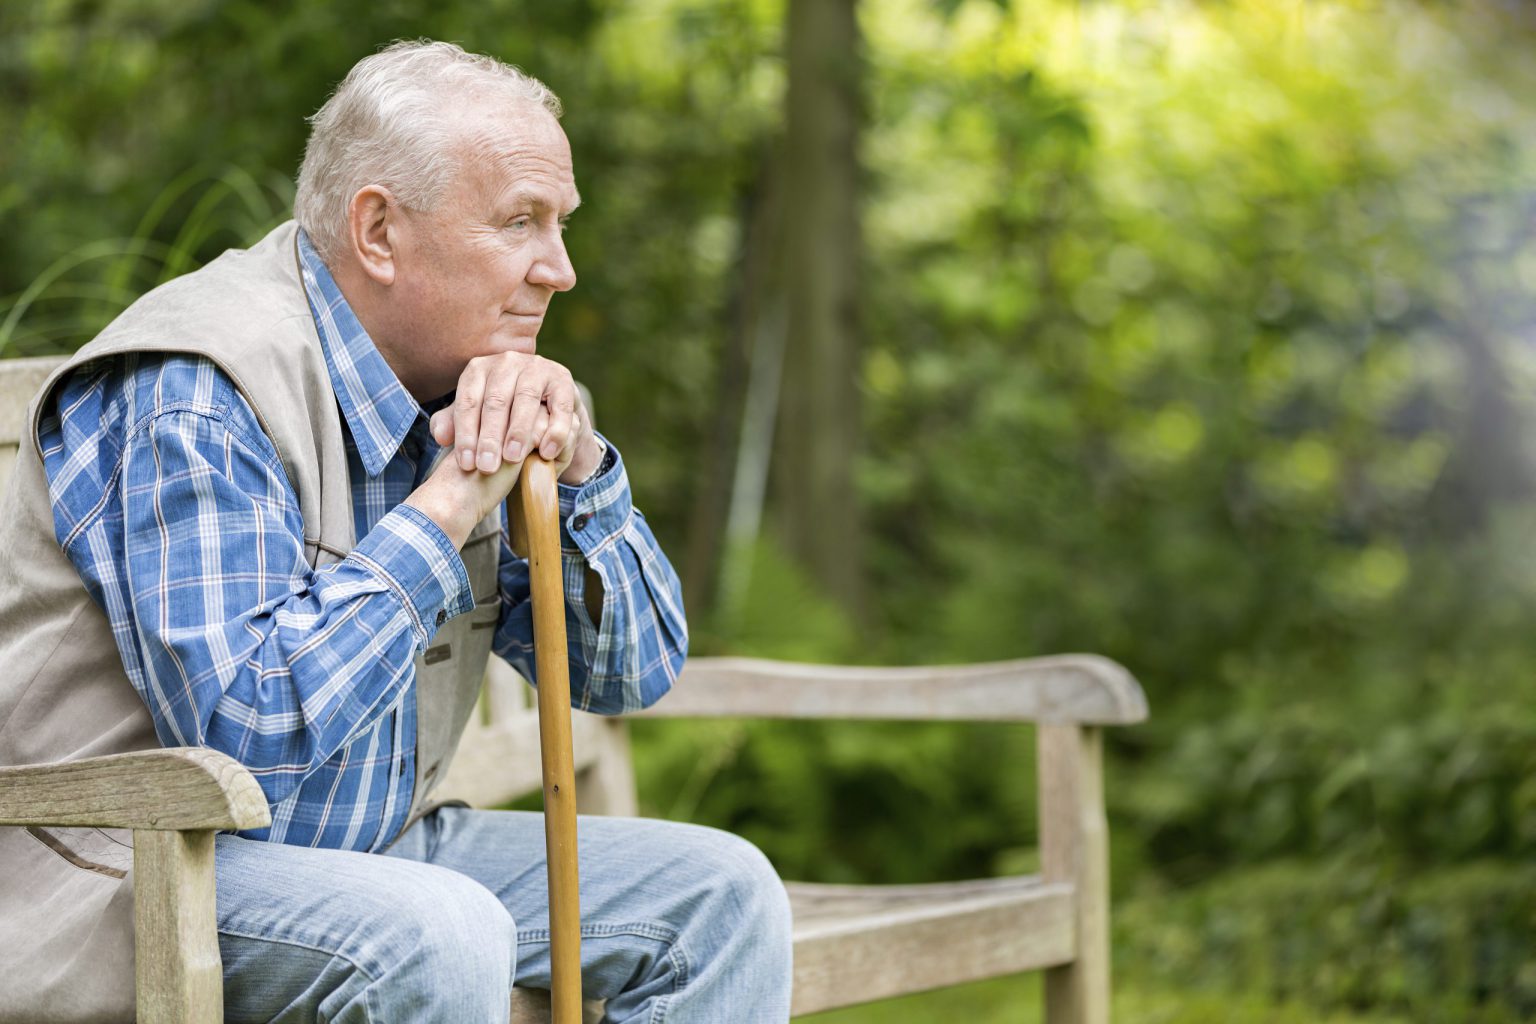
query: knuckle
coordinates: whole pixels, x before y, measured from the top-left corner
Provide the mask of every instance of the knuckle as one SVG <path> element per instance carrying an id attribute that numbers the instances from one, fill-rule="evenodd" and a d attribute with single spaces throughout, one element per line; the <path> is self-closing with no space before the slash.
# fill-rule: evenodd
<path id="1" fill-rule="evenodd" d="M 491 390 L 486 393 L 482 401 L 484 407 L 494 410 L 501 410 L 506 408 L 510 403 L 511 399 L 509 395 L 505 392 L 497 390 Z"/>

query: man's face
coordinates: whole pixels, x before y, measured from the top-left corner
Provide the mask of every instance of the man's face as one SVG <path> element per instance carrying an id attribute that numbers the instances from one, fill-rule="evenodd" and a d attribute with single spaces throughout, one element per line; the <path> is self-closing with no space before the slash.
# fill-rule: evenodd
<path id="1" fill-rule="evenodd" d="M 580 202 L 574 181 L 569 143 L 555 118 L 541 108 L 521 103 L 509 109 L 485 108 L 462 115 L 460 168 L 445 198 L 431 212 L 403 211 L 400 243 L 396 249 L 396 277 L 391 292 L 391 342 L 384 353 L 405 387 L 425 402 L 453 390 L 466 363 L 473 357 L 509 351 L 532 353 L 552 295 L 573 288 L 576 278 L 562 238 L 565 220 Z"/>

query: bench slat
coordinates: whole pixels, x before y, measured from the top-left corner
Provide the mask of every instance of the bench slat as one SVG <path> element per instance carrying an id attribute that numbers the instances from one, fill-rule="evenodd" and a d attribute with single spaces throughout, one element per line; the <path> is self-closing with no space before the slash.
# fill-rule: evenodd
<path id="1" fill-rule="evenodd" d="M 995 879 L 910 886 L 844 886 L 787 883 L 794 915 L 794 990 L 791 1013 L 797 1016 L 959 983 L 1057 965 L 1070 961 L 1075 947 L 1071 885 L 1043 882 L 1037 875 Z M 514 994 L 512 1024 L 550 1024 L 547 993 L 518 989 Z M 600 1020 L 600 1004 L 588 1003 L 586 1021 Z"/>
<path id="2" fill-rule="evenodd" d="M 515 988 L 512 993 L 510 1024 L 551 1024 L 551 998 L 547 990 Z M 587 1000 L 582 1004 L 582 1024 L 599 1024 L 603 1020 L 604 1002 Z"/>
<path id="3" fill-rule="evenodd" d="M 969 882 L 914 886 L 831 886 L 797 883 L 788 884 L 795 920 L 793 1013 L 797 1015 L 1069 962 L 1075 953 L 1073 886 L 1022 876 Z"/>
<path id="4" fill-rule="evenodd" d="M 688 661 L 674 690 L 640 715 L 652 717 L 743 717 L 813 719 L 831 718 L 941 721 L 1031 721 L 1044 723 L 1129 724 L 1147 718 L 1146 696 L 1130 673 L 1112 660 L 1093 655 L 1059 656 L 954 666 L 864 667 L 818 665 L 745 658 L 695 658 Z"/>

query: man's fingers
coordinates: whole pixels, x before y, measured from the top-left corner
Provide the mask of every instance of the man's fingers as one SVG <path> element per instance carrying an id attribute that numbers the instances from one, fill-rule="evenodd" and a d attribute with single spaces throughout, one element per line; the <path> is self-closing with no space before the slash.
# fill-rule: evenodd
<path id="1" fill-rule="evenodd" d="M 588 429 L 581 415 L 579 395 L 568 369 L 543 358 L 505 355 L 471 360 L 462 374 L 453 406 L 434 415 L 429 423 L 432 435 L 439 444 L 455 446 L 454 463 L 465 471 L 495 472 L 503 462 L 519 462 L 533 450 L 557 464 L 568 464 L 583 433 Z"/>
<path id="2" fill-rule="evenodd" d="M 509 460 L 515 461 L 524 457 L 532 446 L 534 427 L 542 407 L 543 391 L 542 375 L 531 368 L 519 377 L 513 399 L 509 423 L 506 432 L 504 454 Z"/>
<path id="3" fill-rule="evenodd" d="M 457 448 L 456 458 L 460 469 L 467 472 L 476 469 L 476 455 L 475 450 L 480 431 L 482 412 L 482 401 L 486 384 L 484 367 L 473 359 L 467 366 L 460 378 L 452 413 L 454 442 Z"/>
<path id="4" fill-rule="evenodd" d="M 511 422 L 507 426 L 507 452 L 516 450 L 516 454 L 508 454 L 508 459 L 519 459 L 540 446 L 547 427 L 539 428 L 539 413 L 553 414 L 550 405 L 551 399 L 561 394 L 561 383 L 570 381 L 570 373 L 557 362 L 540 359 L 518 378 L 518 394 L 511 410 Z"/>
<path id="5" fill-rule="evenodd" d="M 556 467 L 559 474 L 563 474 L 574 459 L 582 438 L 589 430 L 586 413 L 578 398 L 572 414 L 570 435 L 559 456 L 556 460 Z"/>
<path id="6" fill-rule="evenodd" d="M 507 439 L 509 418 L 518 378 L 515 374 L 491 372 L 487 377 L 481 402 L 479 435 L 476 447 L 476 466 L 483 473 L 494 473 L 503 461 L 503 447 Z"/>
<path id="7" fill-rule="evenodd" d="M 576 434 L 575 410 L 577 397 L 573 381 L 566 375 L 553 382 L 547 394 L 546 404 L 549 414 L 549 423 L 540 438 L 539 449 L 541 456 L 547 460 L 558 461 L 571 446 Z"/>

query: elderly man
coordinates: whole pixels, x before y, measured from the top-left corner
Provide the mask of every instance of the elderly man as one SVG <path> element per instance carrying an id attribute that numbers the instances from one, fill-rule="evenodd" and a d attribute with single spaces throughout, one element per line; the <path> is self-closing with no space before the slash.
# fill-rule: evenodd
<path id="1" fill-rule="evenodd" d="M 273 811 L 271 828 L 217 838 L 218 923 L 229 1021 L 504 1022 L 513 985 L 548 986 L 549 956 L 541 822 L 535 815 L 432 806 L 428 797 L 452 754 L 491 649 L 533 678 L 527 566 L 510 551 L 501 509 L 522 457 L 535 450 L 560 467 L 574 702 L 608 714 L 640 708 L 665 694 L 685 657 L 686 632 L 675 575 L 632 502 L 621 458 L 594 429 L 568 371 L 534 353 L 549 300 L 576 283 L 561 232 L 579 201 L 556 98 L 518 70 L 443 43 L 407 43 L 360 61 L 314 118 L 291 223 L 138 301 L 58 373 L 29 412 L 37 447 L 25 445 L 6 501 L 0 601 L 0 764 L 48 761 L 162 745 L 207 745 L 241 760 L 261 783 Z M 783 1021 L 788 1017 L 789 917 L 782 885 L 757 849 L 722 832 L 661 822 L 584 819 L 581 828 L 584 985 L 613 1021 Z M 90 829 L 0 829 L 0 1020 L 123 1020 L 133 1016 L 128 836 Z"/>

